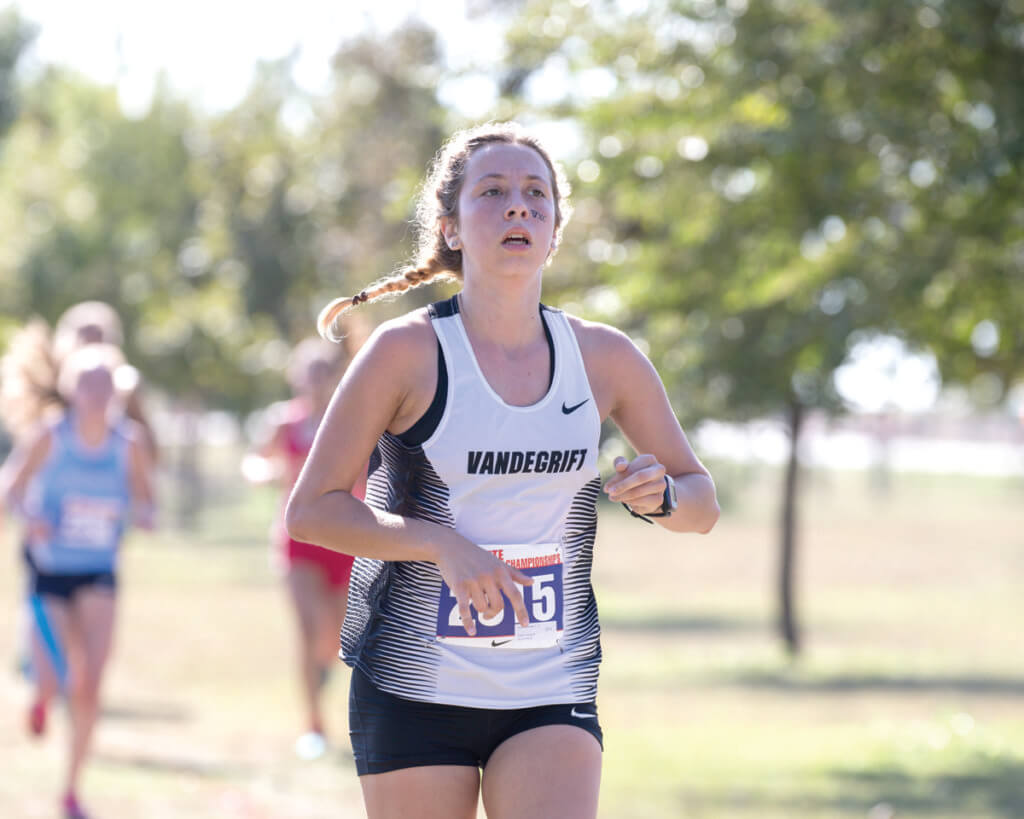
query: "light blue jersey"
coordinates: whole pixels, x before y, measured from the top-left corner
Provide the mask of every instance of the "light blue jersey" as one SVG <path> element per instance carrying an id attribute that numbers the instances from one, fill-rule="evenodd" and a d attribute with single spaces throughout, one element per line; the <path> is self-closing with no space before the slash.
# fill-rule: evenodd
<path id="1" fill-rule="evenodd" d="M 111 430 L 103 444 L 95 448 L 86 445 L 77 437 L 69 417 L 65 416 L 53 429 L 50 455 L 31 485 L 28 498 L 30 515 L 46 520 L 51 529 L 48 540 L 30 545 L 34 565 L 39 572 L 46 574 L 80 574 L 115 570 L 118 552 L 129 510 L 131 498 L 130 483 L 129 441 L 120 425 Z"/>

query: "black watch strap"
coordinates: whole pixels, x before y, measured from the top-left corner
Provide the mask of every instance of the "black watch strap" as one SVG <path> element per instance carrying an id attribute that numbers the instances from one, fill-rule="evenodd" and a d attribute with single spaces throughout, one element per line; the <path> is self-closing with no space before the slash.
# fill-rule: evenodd
<path id="1" fill-rule="evenodd" d="M 659 511 L 645 514 L 637 513 L 626 502 L 622 504 L 632 516 L 640 519 L 650 524 L 655 523 L 649 518 L 664 517 L 670 516 L 676 507 L 671 501 L 671 478 L 667 475 L 665 476 L 666 486 L 664 493 L 662 505 Z"/>

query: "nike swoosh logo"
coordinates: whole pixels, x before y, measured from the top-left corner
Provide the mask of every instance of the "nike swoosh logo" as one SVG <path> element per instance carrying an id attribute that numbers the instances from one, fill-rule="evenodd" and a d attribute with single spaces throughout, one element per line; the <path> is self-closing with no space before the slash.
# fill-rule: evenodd
<path id="1" fill-rule="evenodd" d="M 567 415 L 572 413 L 578 409 L 589 401 L 589 399 L 584 399 L 583 401 L 568 408 L 563 401 L 562 410 L 563 414 Z"/>
<path id="2" fill-rule="evenodd" d="M 500 640 L 492 640 L 491 647 L 498 647 L 511 642 L 512 638 L 507 639 L 499 641 Z"/>
<path id="3" fill-rule="evenodd" d="M 583 713 L 579 712 L 578 713 L 574 706 L 571 710 L 571 716 L 578 718 L 592 718 L 596 719 L 596 714 Z"/>

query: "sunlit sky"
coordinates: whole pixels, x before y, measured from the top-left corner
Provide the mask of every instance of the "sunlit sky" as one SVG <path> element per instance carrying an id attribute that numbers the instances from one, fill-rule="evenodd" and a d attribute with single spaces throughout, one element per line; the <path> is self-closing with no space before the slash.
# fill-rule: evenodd
<path id="1" fill-rule="evenodd" d="M 301 86 L 315 92 L 323 88 L 329 75 L 329 60 L 341 41 L 363 31 L 388 32 L 412 15 L 425 21 L 442 34 L 450 64 L 458 68 L 476 60 L 494 59 L 499 26 L 492 18 L 466 19 L 465 4 L 459 0 L 294 0 L 278 4 L 263 4 L 230 0 L 178 0 L 170 2 L 127 0 L 93 0 L 81 3 L 64 0 L 20 0 L 13 4 L 24 17 L 40 27 L 31 62 L 68 64 L 100 82 L 117 84 L 125 107 L 145 104 L 158 71 L 165 70 L 173 87 L 208 110 L 226 109 L 239 100 L 248 86 L 256 60 L 278 58 L 298 49 L 295 77 Z"/>

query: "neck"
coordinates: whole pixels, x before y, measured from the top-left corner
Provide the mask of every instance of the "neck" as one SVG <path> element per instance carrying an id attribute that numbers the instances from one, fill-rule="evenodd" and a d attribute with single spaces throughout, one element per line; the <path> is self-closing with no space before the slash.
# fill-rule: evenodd
<path id="1" fill-rule="evenodd" d="M 89 446 L 97 446 L 105 440 L 110 428 L 105 415 L 92 412 L 76 412 L 72 416 L 73 426 L 76 434 L 82 442 Z"/>
<path id="2" fill-rule="evenodd" d="M 521 347 L 534 342 L 543 332 L 539 311 L 541 278 L 539 274 L 530 281 L 517 282 L 511 287 L 508 282 L 501 282 L 499 288 L 488 282 L 480 282 L 467 278 L 459 295 L 460 311 L 463 323 L 472 336 L 509 348 Z"/>

